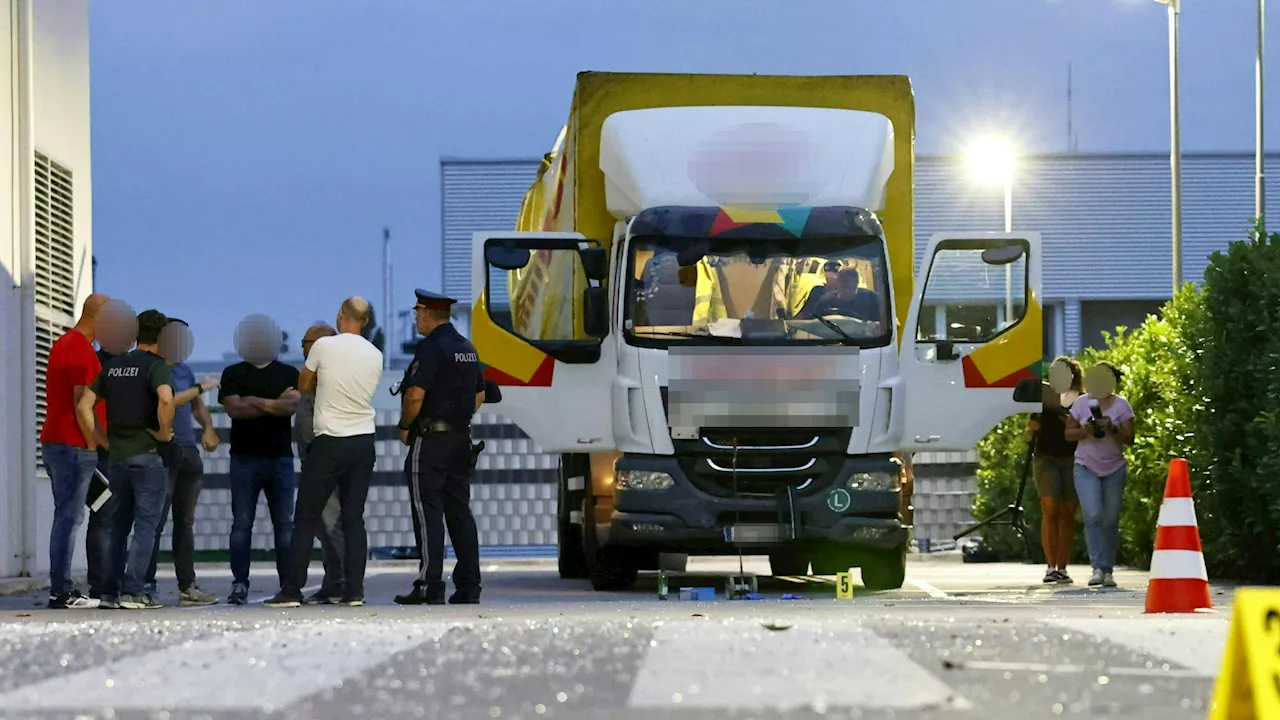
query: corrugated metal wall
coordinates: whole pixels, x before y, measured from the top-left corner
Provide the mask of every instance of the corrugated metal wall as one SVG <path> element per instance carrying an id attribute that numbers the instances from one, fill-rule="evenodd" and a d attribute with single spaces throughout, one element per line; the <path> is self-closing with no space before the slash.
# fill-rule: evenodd
<path id="1" fill-rule="evenodd" d="M 473 232 L 487 230 L 509 230 L 514 229 L 523 197 L 535 178 L 541 160 L 491 160 L 485 161 L 442 159 L 441 164 L 441 197 L 443 293 L 468 304 L 472 301 L 471 282 L 471 241 Z"/>

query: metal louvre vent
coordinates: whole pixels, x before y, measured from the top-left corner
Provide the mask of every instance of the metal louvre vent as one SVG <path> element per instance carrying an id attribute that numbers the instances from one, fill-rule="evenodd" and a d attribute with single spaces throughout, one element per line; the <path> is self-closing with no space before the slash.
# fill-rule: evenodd
<path id="1" fill-rule="evenodd" d="M 53 343 L 73 325 L 75 308 L 74 225 L 73 181 L 71 171 L 38 152 L 35 156 L 34 189 L 35 323 L 36 373 L 36 413 L 37 433 L 42 427 L 47 414 L 46 375 L 49 356 Z M 44 474 L 42 455 L 38 442 L 35 448 L 38 472 Z"/>

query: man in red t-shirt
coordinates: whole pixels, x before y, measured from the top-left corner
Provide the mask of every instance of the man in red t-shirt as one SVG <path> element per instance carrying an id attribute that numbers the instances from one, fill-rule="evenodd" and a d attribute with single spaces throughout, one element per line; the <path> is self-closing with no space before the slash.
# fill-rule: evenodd
<path id="1" fill-rule="evenodd" d="M 87 297 L 77 324 L 53 344 L 48 359 L 45 378 L 46 418 L 40 433 L 43 461 L 49 476 L 54 498 L 54 515 L 50 543 L 50 571 L 51 585 L 49 607 L 60 609 L 86 609 L 99 607 L 98 600 L 85 597 L 74 587 L 70 573 L 74 553 L 73 542 L 84 517 L 89 486 L 98 461 L 97 448 L 107 444 L 105 433 L 105 405 L 99 404 L 96 410 L 98 426 L 93 438 L 86 440 L 76 420 L 76 405 L 80 397 L 101 371 L 101 365 L 92 344 L 96 336 L 96 321 L 99 310 L 110 298 L 96 293 Z"/>

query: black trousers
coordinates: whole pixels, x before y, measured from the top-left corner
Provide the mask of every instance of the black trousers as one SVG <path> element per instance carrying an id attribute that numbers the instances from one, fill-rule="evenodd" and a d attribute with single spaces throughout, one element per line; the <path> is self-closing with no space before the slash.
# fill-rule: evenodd
<path id="1" fill-rule="evenodd" d="M 197 446 L 182 446 L 171 443 L 162 449 L 160 453 L 168 471 L 170 483 L 169 496 L 156 531 L 156 544 L 146 578 L 147 584 L 154 584 L 156 580 L 158 552 L 166 518 L 172 510 L 173 528 L 171 548 L 179 589 L 184 591 L 192 587 L 196 581 L 194 566 L 194 526 L 196 509 L 203 479 L 203 464 Z"/>
<path id="2" fill-rule="evenodd" d="M 344 537 L 344 553 L 343 571 L 346 581 L 345 596 L 363 599 L 363 587 L 368 551 L 368 544 L 363 515 L 376 459 L 374 434 L 340 438 L 320 434 L 311 442 L 303 464 L 294 516 L 294 523 L 286 581 L 281 590 L 283 594 L 300 597 L 302 588 L 306 583 L 314 541 L 324 531 L 322 514 L 336 488 L 341 508 L 340 519 Z"/>
<path id="3" fill-rule="evenodd" d="M 472 460 L 470 437 L 465 433 L 430 433 L 417 438 L 411 447 L 407 464 L 411 497 L 417 525 L 421 526 L 418 536 L 420 551 L 423 557 L 418 584 L 432 589 L 443 585 L 444 536 L 447 527 L 457 560 L 453 575 L 454 585 L 460 589 L 481 589 L 478 531 L 469 503 Z"/>
<path id="4" fill-rule="evenodd" d="M 112 562 L 112 521 L 117 500 L 113 495 L 97 512 L 90 512 L 86 537 L 87 580 L 91 597 L 99 598 L 111 592 L 109 588 Z M 108 450 L 98 448 L 98 470 L 110 480 L 110 465 Z"/>

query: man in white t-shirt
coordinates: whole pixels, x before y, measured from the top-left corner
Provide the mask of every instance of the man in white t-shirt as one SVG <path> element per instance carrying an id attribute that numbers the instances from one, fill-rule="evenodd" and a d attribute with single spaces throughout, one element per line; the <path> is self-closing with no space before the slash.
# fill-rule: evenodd
<path id="1" fill-rule="evenodd" d="M 298 491 L 287 578 L 278 594 L 264 604 L 273 607 L 297 607 L 304 601 L 300 590 L 306 583 L 314 539 L 322 529 L 322 511 L 336 487 L 341 506 L 341 524 L 344 536 L 344 571 L 346 583 L 339 605 L 363 606 L 363 585 L 368 549 L 363 514 L 375 463 L 375 415 L 372 398 L 382 373 L 383 354 L 360 334 L 370 318 L 370 305 L 360 297 L 350 297 L 342 304 L 336 320 L 337 335 L 318 339 L 312 346 L 298 381 L 300 392 L 315 392 L 314 423 L 315 438 L 308 447 Z"/>

